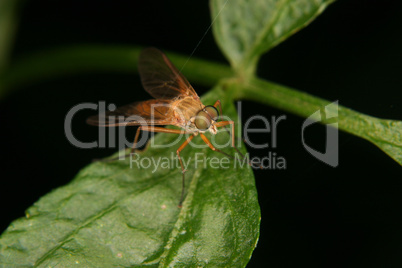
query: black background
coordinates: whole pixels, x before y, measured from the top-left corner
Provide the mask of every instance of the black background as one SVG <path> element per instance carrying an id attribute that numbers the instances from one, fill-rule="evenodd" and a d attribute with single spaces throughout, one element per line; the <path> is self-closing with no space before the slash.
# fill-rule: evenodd
<path id="1" fill-rule="evenodd" d="M 399 165 L 375 146 L 354 136 L 340 132 L 339 143 L 339 167 L 330 167 L 311 156 L 302 146 L 300 132 L 304 119 L 270 107 L 250 102 L 243 102 L 243 121 L 256 113 L 267 117 L 284 115 L 288 118 L 279 124 L 278 145 L 276 149 L 254 150 L 249 147 L 251 156 L 265 156 L 271 150 L 287 160 L 287 170 L 256 170 L 255 174 L 262 215 L 260 240 L 248 267 L 326 267 L 330 266 L 353 267 L 401 267 L 402 233 L 401 207 L 402 203 L 402 173 Z M 402 115 L 402 34 L 401 1 L 337 1 L 309 26 L 263 56 L 258 69 L 259 76 L 309 93 L 331 101 L 338 100 L 341 105 L 372 116 L 400 120 Z M 149 98 L 141 86 L 137 73 L 127 74 L 99 73 L 71 76 L 44 81 L 16 90 L 0 103 L 1 136 L 0 140 L 2 177 L 0 181 L 1 230 L 5 229 L 13 219 L 24 216 L 24 210 L 52 189 L 67 184 L 79 170 L 93 159 L 111 155 L 114 149 L 79 149 L 70 144 L 65 137 L 63 125 L 66 113 L 76 104 L 104 100 L 120 105 Z M 88 44 L 117 44 L 150 46 L 190 55 L 211 23 L 207 1 L 85 1 L 59 0 L 55 1 L 26 1 L 20 12 L 20 21 L 12 53 L 12 61 L 34 52 L 67 45 Z M 97 129 L 86 125 L 84 119 L 94 111 L 82 111 L 74 117 L 73 132 L 79 140 L 91 142 L 97 137 Z M 194 53 L 196 57 L 225 62 L 209 31 Z M 325 126 L 315 125 L 306 131 L 307 143 L 312 147 L 324 151 L 325 139 Z M 270 141 L 271 136 L 264 134 L 254 134 L 249 137 L 254 143 Z M 193 84 L 200 96 L 209 89 Z"/>

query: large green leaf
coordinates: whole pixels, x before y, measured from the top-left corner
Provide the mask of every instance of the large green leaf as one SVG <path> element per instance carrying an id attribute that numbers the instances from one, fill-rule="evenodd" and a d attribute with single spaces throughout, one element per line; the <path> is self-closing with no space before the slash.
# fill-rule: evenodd
<path id="1" fill-rule="evenodd" d="M 213 32 L 216 40 L 221 49 L 237 72 L 242 75 L 250 75 L 254 74 L 257 62 L 262 54 L 286 39 L 300 29 L 308 24 L 326 8 L 334 0 L 255 0 L 251 1 L 237 0 L 211 0 L 211 14 L 213 21 Z"/>
<path id="2" fill-rule="evenodd" d="M 143 164 L 151 166 L 147 168 L 138 168 L 135 163 L 132 169 L 128 160 L 103 163 L 94 163 L 83 169 L 70 184 L 60 188 L 43 197 L 28 210 L 25 218 L 17 219 L 2 235 L 0 241 L 0 263 L 3 267 L 14 266 L 56 267 L 128 267 L 145 265 L 167 267 L 177 266 L 194 267 L 205 266 L 224 267 L 242 267 L 247 263 L 256 244 L 259 233 L 260 213 L 252 170 L 247 166 L 233 168 L 234 163 L 240 163 L 231 160 L 226 169 L 222 168 L 204 167 L 204 161 L 195 166 L 195 154 L 199 152 L 198 158 L 207 157 L 217 161 L 225 157 L 207 148 L 197 149 L 189 146 L 184 149 L 182 155 L 186 162 L 191 158 L 186 177 L 186 198 L 182 208 L 177 208 L 181 190 L 181 171 L 179 167 L 169 168 L 162 166 L 156 169 L 153 163 L 146 159 Z M 139 164 L 144 158 L 164 161 L 174 156 L 179 143 L 168 148 L 150 147 L 138 157 Z M 225 102 L 225 96 L 219 86 L 203 98 L 204 103 L 213 104 L 218 97 L 223 101 L 225 114 L 234 120 L 238 119 L 232 101 Z M 154 139 L 155 144 L 166 144 L 176 139 L 174 134 L 157 134 Z M 229 136 L 226 132 L 217 134 L 217 143 L 228 140 Z M 222 150 L 234 155 L 234 150 L 229 147 Z M 197 136 L 194 140 L 196 144 L 202 144 L 201 139 Z"/>

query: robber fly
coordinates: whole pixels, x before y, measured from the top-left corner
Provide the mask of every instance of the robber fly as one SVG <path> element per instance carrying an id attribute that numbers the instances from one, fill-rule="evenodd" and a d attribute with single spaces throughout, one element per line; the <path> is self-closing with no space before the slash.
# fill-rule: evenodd
<path id="1" fill-rule="evenodd" d="M 86 122 L 91 125 L 106 127 L 123 125 L 126 126 L 139 126 L 134 139 L 132 150 L 136 149 L 138 139 L 141 131 L 170 133 L 175 134 L 191 134 L 186 140 L 176 151 L 182 170 L 182 190 L 179 205 L 180 207 L 184 197 L 185 169 L 181 158 L 180 153 L 190 142 L 195 136 L 199 135 L 206 144 L 213 150 L 224 154 L 232 158 L 233 157 L 217 149 L 213 145 L 204 134 L 206 131 L 216 135 L 218 127 L 224 127 L 231 125 L 232 130 L 231 141 L 234 148 L 238 151 L 235 146 L 234 129 L 234 121 L 218 121 L 222 112 L 221 104 L 218 99 L 214 105 L 204 105 L 195 91 L 188 81 L 162 52 L 155 48 L 147 48 L 142 51 L 139 58 L 139 71 L 143 87 L 154 99 L 134 103 L 120 107 L 103 115 L 89 117 Z M 143 120 L 124 121 L 116 121 L 117 116 L 122 116 L 125 118 L 132 116 L 138 116 Z M 180 127 L 182 129 L 169 129 L 158 126 L 171 125 Z M 145 119 L 146 125 L 143 124 Z"/>

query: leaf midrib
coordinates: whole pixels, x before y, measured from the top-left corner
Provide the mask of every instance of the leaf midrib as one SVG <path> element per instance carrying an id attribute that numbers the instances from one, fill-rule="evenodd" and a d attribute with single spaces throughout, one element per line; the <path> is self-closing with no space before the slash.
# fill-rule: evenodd
<path id="1" fill-rule="evenodd" d="M 188 193 L 183 204 L 183 207 L 180 212 L 176 222 L 173 228 L 171 233 L 174 233 L 169 239 L 167 244 L 165 246 L 165 252 L 161 256 L 160 267 L 165 267 L 165 261 L 171 252 L 172 246 L 176 240 L 182 228 L 182 222 L 184 222 L 188 214 L 189 216 L 188 210 L 191 206 L 193 200 L 194 192 L 196 191 L 192 191 L 191 199 L 188 199 Z M 235 212 L 227 194 L 224 190 L 219 180 L 217 180 L 220 188 L 225 198 L 224 199 L 227 203 L 230 208 L 230 214 L 232 226 L 235 234 L 235 247 L 237 250 L 238 244 L 238 233 L 236 232 L 236 228 L 234 224 L 234 216 Z M 196 189 L 196 186 L 203 173 L 203 167 L 200 165 L 195 171 L 192 178 L 190 183 L 189 190 Z M 206 148 L 201 150 L 205 154 L 212 149 Z M 232 251 L 230 260 L 233 260 L 232 256 L 234 255 L 234 251 Z"/>

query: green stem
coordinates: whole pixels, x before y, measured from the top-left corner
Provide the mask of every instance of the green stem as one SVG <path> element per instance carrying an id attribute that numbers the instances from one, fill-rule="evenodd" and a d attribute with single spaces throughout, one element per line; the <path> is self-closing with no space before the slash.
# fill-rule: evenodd
<path id="1" fill-rule="evenodd" d="M 238 96 L 235 98 L 251 100 L 267 104 L 273 107 L 287 111 L 305 118 L 310 116 L 331 103 L 330 101 L 316 97 L 300 91 L 286 87 L 282 85 L 256 78 L 254 78 L 247 83 L 244 87 L 244 90 L 238 91 Z M 339 127 L 340 129 L 358 136 L 364 136 L 366 132 L 362 131 L 368 126 L 368 122 L 364 119 L 368 116 L 338 105 Z"/>
<path id="2" fill-rule="evenodd" d="M 16 28 L 17 21 L 16 16 L 16 11 L 20 5 L 20 1 L 16 0 L 1 0 L 0 3 L 0 73 L 5 69 L 8 63 L 12 41 L 13 41 Z"/>
<path id="3" fill-rule="evenodd" d="M 138 58 L 142 48 L 138 47 L 80 45 L 79 47 L 61 48 L 36 54 L 14 63 L 0 78 L 0 99 L 12 89 L 43 80 L 74 74 L 101 72 L 135 73 L 137 69 Z M 246 80 L 239 78 L 234 78 L 234 72 L 226 65 L 188 57 L 167 52 L 168 56 L 174 63 L 192 83 L 212 86 L 220 82 L 225 89 L 225 84 L 236 84 L 235 90 L 225 94 L 232 94 L 231 99 L 247 99 L 263 103 L 303 117 L 308 117 L 328 105 L 329 101 L 277 84 L 257 78 Z M 384 120 L 365 115 L 339 105 L 337 108 L 339 129 L 368 140 L 375 144 L 402 165 L 402 121 Z"/>
<path id="4" fill-rule="evenodd" d="M 74 74 L 107 72 L 126 73 L 135 74 L 137 71 L 138 58 L 142 49 L 141 47 L 85 45 L 81 45 L 76 47 L 70 47 L 54 49 L 49 51 L 40 52 L 16 61 L 0 78 L 0 99 L 12 90 L 24 86 L 41 81 Z M 167 53 L 168 56 L 190 81 L 203 85 L 212 86 L 216 84 L 221 77 L 233 76 L 231 69 L 225 65 L 194 58 L 188 59 L 187 57 L 172 53 Z"/>
<path id="5" fill-rule="evenodd" d="M 339 129 L 365 139 L 373 143 L 402 165 L 402 121 L 380 119 L 360 113 L 339 105 L 336 106 L 338 116 L 337 121 Z M 305 118 L 309 117 L 318 111 L 322 111 L 331 102 L 288 87 L 256 78 L 253 78 L 244 84 L 241 90 L 237 91 L 236 99 L 244 99 L 258 102 L 290 112 Z M 325 120 L 320 123 L 328 123 Z M 317 120 L 320 118 L 312 118 Z"/>

